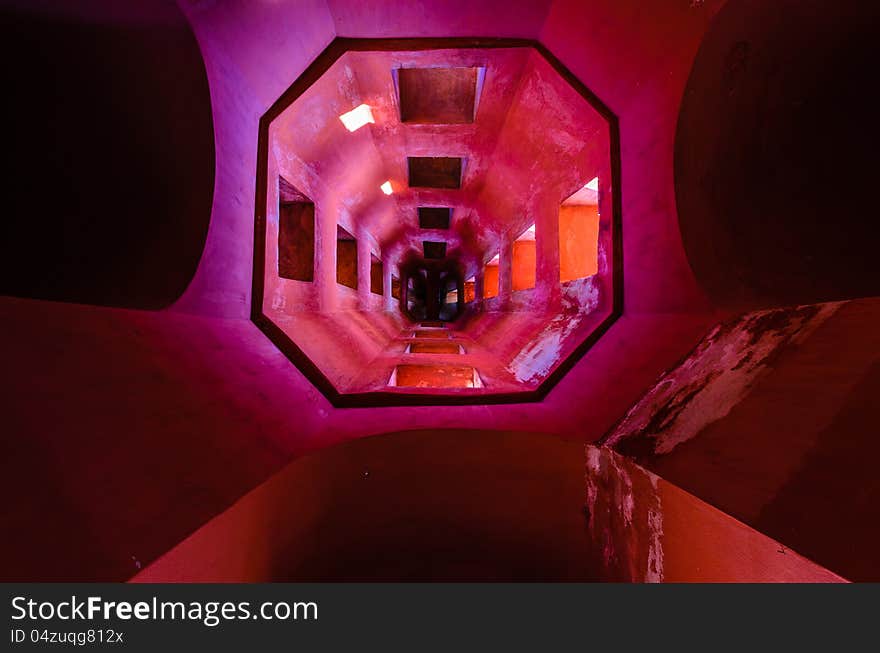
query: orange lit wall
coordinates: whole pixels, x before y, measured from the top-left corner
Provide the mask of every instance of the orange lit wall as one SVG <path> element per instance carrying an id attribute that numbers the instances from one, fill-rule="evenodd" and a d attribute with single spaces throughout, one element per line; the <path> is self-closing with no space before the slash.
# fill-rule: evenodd
<path id="1" fill-rule="evenodd" d="M 486 266 L 484 274 L 484 298 L 496 297 L 498 295 L 499 287 L 499 265 L 492 265 L 490 266 Z"/>
<path id="2" fill-rule="evenodd" d="M 583 205 L 585 206 L 561 206 L 559 216 L 560 260 L 560 281 L 564 282 L 597 274 L 598 266 L 598 243 L 599 215 L 597 206 Z M 514 276 L 514 285 L 517 277 Z"/>
<path id="3" fill-rule="evenodd" d="M 475 299 L 475 281 L 466 281 L 464 285 L 465 303 L 469 303 Z"/>
<path id="4" fill-rule="evenodd" d="M 534 288 L 536 279 L 536 242 L 533 240 L 514 241 L 513 247 L 512 268 L 512 287 L 514 291 L 519 290 Z"/>

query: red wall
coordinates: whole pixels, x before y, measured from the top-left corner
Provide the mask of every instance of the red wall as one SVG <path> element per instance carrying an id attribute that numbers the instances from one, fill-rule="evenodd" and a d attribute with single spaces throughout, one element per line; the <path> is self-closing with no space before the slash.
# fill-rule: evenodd
<path id="1" fill-rule="evenodd" d="M 839 582 L 843 579 L 604 448 L 586 447 L 586 498 L 584 494 L 585 452 L 581 445 L 540 434 L 459 430 L 390 433 L 339 445 L 298 459 L 205 525 L 133 578 L 133 582 L 244 582 L 354 580 L 443 581 L 456 580 L 684 582 Z"/>
<path id="2" fill-rule="evenodd" d="M 658 381 L 611 432 L 607 443 L 657 474 L 851 580 L 877 581 L 880 575 L 875 552 L 880 544 L 880 526 L 873 517 L 880 499 L 880 483 L 872 470 L 878 452 L 873 401 L 880 389 L 880 300 L 874 298 L 753 312 L 715 327 L 684 361 Z"/>
<path id="3" fill-rule="evenodd" d="M 252 3 L 181 3 L 200 46 L 210 87 L 216 157 L 213 207 L 206 242 L 196 272 L 180 300 L 167 312 L 138 312 L 3 298 L 0 324 L 6 364 L 5 409 L 16 437 L 5 442 L 7 496 L 20 496 L 22 487 L 36 488 L 39 499 L 10 506 L 9 522 L 31 537 L 5 542 L 3 578 L 120 580 L 155 558 L 300 453 L 345 440 L 407 428 L 527 428 L 588 443 L 602 436 L 658 375 L 692 347 L 714 320 L 689 268 L 679 237 L 670 164 L 679 103 L 695 50 L 718 2 L 670 7 L 669 2 L 534 2 L 440 3 L 347 2 Z M 537 37 L 616 112 L 621 120 L 626 313 L 540 404 L 437 408 L 334 409 L 247 319 L 250 310 L 257 126 L 259 117 L 335 35 L 480 35 Z"/>
<path id="4" fill-rule="evenodd" d="M 586 581 L 594 579 L 585 554 L 588 545 L 583 518 L 583 450 L 580 444 L 538 434 L 492 431 L 405 431 L 360 439 L 298 459 L 222 513 L 135 577 L 136 582 L 198 581 L 203 582 L 454 580 Z"/>
<path id="5" fill-rule="evenodd" d="M 846 582 L 842 578 L 775 541 L 642 468 L 607 448 L 587 446 L 586 478 L 587 482 L 586 504 L 589 517 L 590 547 L 588 556 L 600 580 L 622 582 Z"/>

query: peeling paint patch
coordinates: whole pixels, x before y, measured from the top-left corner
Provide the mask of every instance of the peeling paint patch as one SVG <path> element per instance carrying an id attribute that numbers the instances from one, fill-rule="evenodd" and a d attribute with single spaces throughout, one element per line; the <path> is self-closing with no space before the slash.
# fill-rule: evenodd
<path id="1" fill-rule="evenodd" d="M 835 313 L 845 302 L 830 303 L 754 312 L 716 326 L 678 367 L 666 373 L 648 393 L 632 407 L 614 430 L 604 439 L 604 443 L 620 453 L 642 460 L 653 455 L 667 454 L 677 446 L 695 437 L 713 422 L 723 418 L 750 393 L 756 382 L 772 368 L 775 359 L 788 347 L 800 344 L 817 328 Z"/>
<path id="2" fill-rule="evenodd" d="M 586 316 L 599 305 L 599 286 L 594 277 L 590 277 L 565 284 L 562 291 L 562 311 L 552 319 L 538 336 L 527 344 L 511 361 L 507 368 L 520 382 L 538 382 L 547 377 L 564 355 L 566 341 Z"/>
<path id="3" fill-rule="evenodd" d="M 658 509 L 648 509 L 647 523 L 649 538 L 648 560 L 645 578 L 645 582 L 663 582 L 663 548 L 662 544 L 663 528 L 663 523 L 662 512 L 659 508 L 660 500 L 657 494 Z M 654 484 L 656 490 L 656 480 Z"/>
<path id="4" fill-rule="evenodd" d="M 562 305 L 565 313 L 589 313 L 596 309 L 599 304 L 599 286 L 595 276 L 589 277 L 568 282 L 562 285 Z"/>
<path id="5" fill-rule="evenodd" d="M 286 306 L 285 296 L 283 292 L 283 288 L 279 287 L 272 295 L 272 301 L 271 306 L 273 310 L 284 310 Z"/>
<path id="6" fill-rule="evenodd" d="M 590 517 L 591 554 L 603 580 L 629 582 L 662 582 L 664 578 L 663 561 L 663 520 L 656 476 L 607 448 L 586 445 L 586 507 Z"/>
<path id="7" fill-rule="evenodd" d="M 543 330 L 535 340 L 528 343 L 512 361 L 507 368 L 520 382 L 529 382 L 538 380 L 546 377 L 561 358 L 563 341 L 573 327 L 560 318 L 556 318 Z"/>

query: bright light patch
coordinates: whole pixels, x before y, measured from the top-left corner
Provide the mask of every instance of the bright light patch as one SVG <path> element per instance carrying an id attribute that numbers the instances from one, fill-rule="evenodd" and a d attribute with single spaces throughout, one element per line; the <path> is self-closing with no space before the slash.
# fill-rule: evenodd
<path id="1" fill-rule="evenodd" d="M 390 180 L 385 182 L 380 186 L 380 187 L 383 193 L 387 195 L 391 195 L 393 191 L 393 189 Z"/>
<path id="2" fill-rule="evenodd" d="M 500 254 L 496 254 L 486 265 L 499 265 L 500 261 Z"/>
<path id="3" fill-rule="evenodd" d="M 535 231 L 535 225 L 533 224 L 525 230 L 516 240 L 519 241 L 532 241 L 536 240 Z"/>
<path id="4" fill-rule="evenodd" d="M 564 206 L 594 206 L 598 205 L 598 188 L 599 182 L 598 177 L 595 177 L 574 193 L 561 204 Z"/>
<path id="5" fill-rule="evenodd" d="M 375 123 L 370 106 L 366 104 L 362 104 L 354 109 L 344 114 L 340 115 L 340 119 L 348 130 L 352 132 L 369 123 Z"/>

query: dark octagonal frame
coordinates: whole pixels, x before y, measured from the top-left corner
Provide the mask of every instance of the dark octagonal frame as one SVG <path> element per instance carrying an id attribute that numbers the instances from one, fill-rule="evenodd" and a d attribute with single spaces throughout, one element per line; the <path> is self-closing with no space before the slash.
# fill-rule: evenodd
<path id="1" fill-rule="evenodd" d="M 531 39 L 491 38 L 336 38 L 327 47 L 260 118 L 259 124 L 256 177 L 254 257 L 251 308 L 251 320 L 335 407 L 423 406 L 434 405 L 476 405 L 539 402 L 561 380 L 623 313 L 623 269 L 621 171 L 619 125 L 618 117 L 540 42 Z M 341 393 L 321 370 L 290 337 L 262 312 L 264 293 L 269 126 L 276 118 L 323 75 L 347 51 L 418 51 L 444 49 L 497 49 L 502 48 L 532 48 L 605 119 L 609 126 L 609 136 L 612 198 L 612 311 L 535 389 L 516 392 L 480 394 L 442 395 L 379 391 L 356 393 Z"/>

